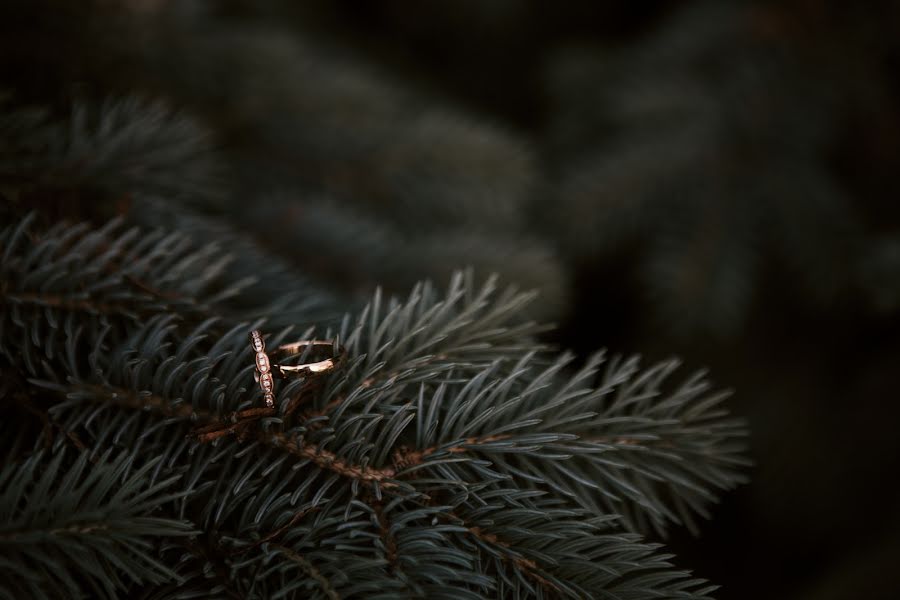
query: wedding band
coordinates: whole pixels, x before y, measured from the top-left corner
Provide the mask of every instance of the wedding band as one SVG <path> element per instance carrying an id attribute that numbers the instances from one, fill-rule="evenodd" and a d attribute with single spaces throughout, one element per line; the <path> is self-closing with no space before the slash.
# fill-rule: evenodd
<path id="1" fill-rule="evenodd" d="M 320 361 L 295 365 L 276 364 L 271 366 L 282 378 L 301 377 L 325 373 L 335 369 L 339 364 L 342 354 L 334 354 L 335 343 L 331 341 L 315 340 L 304 340 L 294 343 L 281 345 L 273 352 L 273 356 L 283 357 L 285 359 L 305 353 L 306 349 L 327 348 L 332 352 L 332 356 Z"/>
<path id="2" fill-rule="evenodd" d="M 265 343 L 259 330 L 253 330 L 250 335 L 252 348 L 256 354 L 255 358 L 256 370 L 255 378 L 263 392 L 266 405 L 270 408 L 274 408 L 274 383 L 271 371 L 271 365 L 268 356 L 265 351 Z"/>
<path id="3" fill-rule="evenodd" d="M 270 408 L 274 407 L 274 386 L 273 373 L 277 373 L 281 378 L 298 377 L 306 377 L 330 372 L 337 367 L 344 353 L 335 353 L 335 343 L 331 341 L 315 340 L 305 340 L 279 346 L 272 353 L 272 357 L 283 357 L 284 359 L 303 354 L 309 349 L 328 347 L 332 354 L 329 358 L 315 362 L 292 365 L 273 363 L 266 352 L 264 340 L 260 331 L 255 330 L 250 333 L 251 346 L 255 354 L 256 373 L 255 377 L 263 393 L 266 404 Z"/>

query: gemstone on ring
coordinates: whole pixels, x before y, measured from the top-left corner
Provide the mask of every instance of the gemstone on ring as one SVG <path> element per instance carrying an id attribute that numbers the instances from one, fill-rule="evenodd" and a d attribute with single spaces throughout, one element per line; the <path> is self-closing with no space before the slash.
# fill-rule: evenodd
<path id="1" fill-rule="evenodd" d="M 271 373 L 262 373 L 260 376 L 259 383 L 262 388 L 264 392 L 271 392 L 273 385 L 273 381 Z"/>
<path id="2" fill-rule="evenodd" d="M 260 331 L 255 330 L 250 333 L 251 346 L 254 352 L 254 379 L 259 385 L 264 397 L 267 406 L 273 408 L 275 404 L 274 381 L 273 375 L 277 373 L 282 378 L 298 377 L 303 378 L 329 373 L 335 370 L 343 358 L 343 353 L 338 347 L 337 341 L 313 340 L 304 340 L 279 346 L 272 352 L 272 359 L 266 351 L 265 341 Z M 301 364 L 281 364 L 273 362 L 273 358 L 302 355 L 308 348 L 324 348 L 329 347 L 333 353 L 330 357 L 320 361 Z"/>
<path id="3" fill-rule="evenodd" d="M 254 330 L 251 334 L 251 340 L 252 348 L 257 352 L 262 352 L 265 348 L 265 344 L 260 332 L 258 330 Z"/>
<path id="4" fill-rule="evenodd" d="M 271 370 L 271 364 L 268 356 L 265 351 L 265 344 L 261 332 L 255 330 L 250 333 L 251 342 L 251 346 L 255 353 L 255 362 L 256 370 L 254 374 L 254 379 L 259 385 L 263 393 L 266 404 L 269 408 L 274 408 L 274 382 Z"/>

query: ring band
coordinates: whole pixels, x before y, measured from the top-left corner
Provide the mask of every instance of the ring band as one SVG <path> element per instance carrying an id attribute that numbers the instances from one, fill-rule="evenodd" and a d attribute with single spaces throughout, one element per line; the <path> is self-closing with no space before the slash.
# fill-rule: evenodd
<path id="1" fill-rule="evenodd" d="M 269 408 L 274 408 L 274 386 L 273 373 L 277 373 L 281 378 L 302 377 L 322 374 L 334 370 L 340 362 L 344 352 L 337 353 L 326 359 L 316 362 L 293 365 L 276 364 L 271 361 L 265 349 L 265 342 L 260 331 L 255 330 L 250 333 L 251 347 L 255 353 L 255 360 L 256 370 L 255 377 L 263 393 L 266 404 Z M 272 352 L 272 356 L 286 358 L 303 353 L 307 348 L 324 347 L 329 347 L 334 354 L 335 343 L 330 341 L 316 340 L 304 340 L 298 342 L 281 345 Z"/>
<path id="2" fill-rule="evenodd" d="M 255 359 L 256 369 L 255 378 L 263 392 L 266 405 L 270 408 L 274 408 L 274 383 L 271 371 L 271 365 L 268 356 L 265 351 L 265 343 L 259 330 L 253 330 L 250 335 L 252 348 L 256 354 Z"/>
<path id="3" fill-rule="evenodd" d="M 271 367 L 283 378 L 300 377 L 325 373 L 336 368 L 341 358 L 342 354 L 336 354 L 331 357 L 317 362 L 307 363 L 296 365 L 288 365 L 276 364 Z M 305 340 L 299 342 L 281 345 L 273 352 L 273 356 L 283 356 L 284 358 L 303 353 L 307 348 L 326 347 L 334 351 L 335 344 L 331 341 L 315 340 Z"/>

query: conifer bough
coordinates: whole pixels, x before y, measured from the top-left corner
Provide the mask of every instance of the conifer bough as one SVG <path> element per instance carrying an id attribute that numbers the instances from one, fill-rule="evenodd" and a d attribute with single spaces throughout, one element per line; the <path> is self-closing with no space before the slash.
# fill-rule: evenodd
<path id="1" fill-rule="evenodd" d="M 137 230 L 117 221 L 100 228 L 66 223 L 44 226 L 31 214 L 5 227 L 0 234 L 0 344 L 7 453 L 0 480 L 0 597 L 269 598 L 707 598 L 715 588 L 670 565 L 670 557 L 642 538 L 706 515 L 708 503 L 741 480 L 744 424 L 729 417 L 702 374 L 676 382 L 674 361 L 642 369 L 636 361 L 595 355 L 576 368 L 571 355 L 556 355 L 537 341 L 543 327 L 520 317 L 532 294 L 499 289 L 493 278 L 479 285 L 471 273 L 456 274 L 443 294 L 426 282 L 402 300 L 376 295 L 358 314 L 314 328 L 320 309 L 311 301 L 308 321 L 295 310 L 296 327 L 268 328 L 263 316 L 278 309 L 274 299 L 246 300 L 250 280 L 236 281 L 227 258 L 211 264 L 212 248 L 194 246 L 176 233 Z M 346 355 L 339 368 L 322 376 L 285 382 L 278 390 L 275 409 L 266 408 L 253 378 L 254 358 L 246 343 L 250 329 L 271 331 L 267 346 L 310 336 L 340 339 Z M 282 292 L 300 298 L 313 292 L 286 288 Z"/>

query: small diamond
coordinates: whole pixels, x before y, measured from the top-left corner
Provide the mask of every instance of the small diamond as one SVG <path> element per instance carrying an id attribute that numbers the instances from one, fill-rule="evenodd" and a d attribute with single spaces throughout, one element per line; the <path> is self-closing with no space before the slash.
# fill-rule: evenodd
<path id="1" fill-rule="evenodd" d="M 260 331 L 255 330 L 250 333 L 251 346 L 256 354 L 255 359 L 256 369 L 254 373 L 254 378 L 258 383 L 264 394 L 266 405 L 272 409 L 274 406 L 274 383 L 271 371 L 271 365 L 270 360 L 265 351 L 265 343 Z"/>
<path id="2" fill-rule="evenodd" d="M 258 352 L 264 350 L 264 342 L 262 338 L 261 333 L 257 330 L 253 330 L 250 335 L 251 339 L 251 345 L 254 350 Z"/>
<path id="3" fill-rule="evenodd" d="M 265 391 L 271 391 L 273 384 L 271 373 L 263 373 L 260 377 L 260 384 Z"/>

